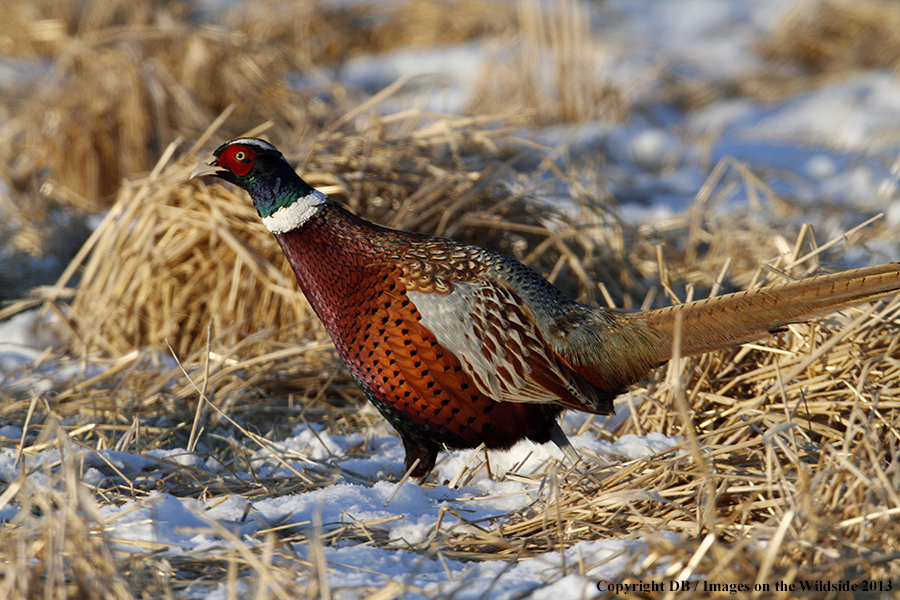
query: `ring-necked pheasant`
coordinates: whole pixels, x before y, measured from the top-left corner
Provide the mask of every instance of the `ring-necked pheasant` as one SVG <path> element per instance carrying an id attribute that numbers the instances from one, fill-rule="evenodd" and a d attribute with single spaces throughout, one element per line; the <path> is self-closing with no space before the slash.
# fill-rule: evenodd
<path id="1" fill-rule="evenodd" d="M 266 227 L 276 236 L 306 297 L 328 331 L 340 356 L 367 397 L 399 432 L 406 450 L 406 467 L 419 479 L 429 475 L 441 447 L 506 449 L 524 438 L 543 443 L 553 440 L 574 463 L 578 460 L 556 420 L 567 408 L 599 414 L 612 414 L 614 398 L 672 357 L 676 318 L 681 320 L 681 355 L 686 356 L 724 349 L 759 338 L 779 327 L 900 291 L 900 263 L 885 264 L 654 310 L 633 312 L 585 306 L 573 301 L 528 267 L 499 253 L 446 239 L 388 229 L 358 218 L 303 181 L 276 148 L 261 139 L 241 138 L 224 143 L 190 177 L 216 176 L 248 191 Z"/>

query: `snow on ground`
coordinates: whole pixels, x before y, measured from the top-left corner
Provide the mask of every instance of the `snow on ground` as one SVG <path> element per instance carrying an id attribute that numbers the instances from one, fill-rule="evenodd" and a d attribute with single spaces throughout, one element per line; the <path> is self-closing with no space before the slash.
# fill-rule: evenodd
<path id="1" fill-rule="evenodd" d="M 468 562 L 421 554 L 412 547 L 451 533 L 473 531 L 474 523 L 502 519 L 511 512 L 533 504 L 550 492 L 546 486 L 502 478 L 514 466 L 521 475 L 542 467 L 547 459 L 563 460 L 557 447 L 526 442 L 507 452 L 490 452 L 493 479 L 483 469 L 461 489 L 442 485 L 430 488 L 410 482 L 338 483 L 319 489 L 253 501 L 234 495 L 200 500 L 153 492 L 139 500 L 101 506 L 98 512 L 117 551 L 128 553 L 159 551 L 164 555 L 216 555 L 232 543 L 222 533 L 225 528 L 245 541 L 276 523 L 291 525 L 302 531 L 320 522 L 326 531 L 345 523 L 376 522 L 389 541 L 376 548 L 364 543 L 344 541 L 325 550 L 334 598 L 353 598 L 355 590 L 398 581 L 423 591 L 407 594 L 407 599 L 452 595 L 457 598 L 517 598 L 534 590 L 533 598 L 549 598 L 558 593 L 573 598 L 595 597 L 597 580 L 615 581 L 646 544 L 638 539 L 613 539 L 581 542 L 565 551 L 564 557 L 557 551 L 519 561 Z M 368 476 L 387 472 L 397 479 L 402 472 L 403 446 L 395 435 L 374 433 L 373 450 L 366 458 L 345 458 L 346 451 L 360 442 L 365 434 L 331 435 L 316 425 L 299 425 L 290 437 L 278 441 L 279 450 L 335 462 L 353 472 Z M 115 480 L 140 478 L 147 490 L 167 475 L 166 463 L 227 475 L 215 459 L 206 461 L 180 447 L 137 454 L 115 450 L 77 451 L 85 485 L 105 489 Z M 627 435 L 611 443 L 588 435 L 572 436 L 573 443 L 589 456 L 596 455 L 611 463 L 662 453 L 682 440 L 658 434 L 643 436 Z M 2 332 L 18 343 L 0 346 L 0 364 L 16 366 L 23 350 L 38 351 L 28 346 L 34 314 L 3 325 Z M 17 445 L 24 431 L 19 426 L 0 427 L 0 481 L 10 483 L 20 477 L 23 467 L 17 464 Z M 24 468 L 30 473 L 28 484 L 39 489 L 53 484 L 41 466 L 56 464 L 62 457 L 57 449 L 24 456 Z M 264 450 L 252 458 L 254 477 L 293 478 L 291 469 Z M 441 460 L 435 472 L 437 481 L 452 481 L 472 457 L 473 451 L 456 451 Z M 198 585 L 190 598 L 230 598 L 224 582 L 208 586 Z M 571 432 L 584 422 L 586 415 L 568 414 L 563 426 Z M 0 521 L 14 520 L 19 510 L 10 505 L 0 507 Z M 295 543 L 293 550 L 301 559 L 309 556 L 309 546 Z M 581 575 L 564 568 L 564 563 L 589 566 Z M 627 418 L 627 410 L 614 418 Z"/>
<path id="2" fill-rule="evenodd" d="M 731 155 L 751 165 L 783 170 L 791 175 L 780 181 L 781 190 L 809 200 L 808 220 L 817 221 L 816 200 L 824 197 L 847 207 L 845 224 L 855 225 L 874 212 L 886 211 L 890 224 L 900 222 L 896 162 L 900 145 L 900 81 L 892 74 L 873 70 L 767 105 L 740 98 L 722 100 L 687 115 L 665 106 L 646 106 L 627 124 L 593 123 L 577 127 L 559 126 L 528 134 L 549 146 L 565 144 L 574 158 L 602 150 L 611 158 L 610 178 L 626 221 L 646 225 L 684 210 L 693 200 L 706 174 L 704 136 L 715 135 L 708 161 Z M 229 543 L 220 533 L 223 526 L 249 535 L 280 519 L 304 528 L 319 520 L 327 525 L 400 516 L 379 526 L 389 534 L 393 550 L 348 542 L 326 550 L 335 597 L 353 597 L 352 589 L 399 580 L 424 590 L 407 598 L 454 594 L 455 598 L 520 598 L 534 589 L 533 598 L 583 598 L 597 596 L 596 579 L 616 580 L 634 555 L 641 554 L 644 540 L 614 539 L 581 542 L 561 555 L 556 551 L 518 562 L 494 561 L 467 563 L 409 552 L 407 546 L 469 524 L 440 516 L 445 508 L 467 516 L 468 521 L 500 516 L 534 502 L 541 490 L 524 482 L 490 480 L 484 471 L 460 490 L 442 485 L 429 490 L 414 483 L 338 484 L 322 489 L 251 502 L 236 496 L 201 501 L 157 493 L 139 501 L 101 508 L 110 535 L 124 552 L 146 552 L 140 542 L 159 542 L 174 554 L 213 552 Z M 612 77 L 639 78 L 651 89 L 648 74 L 660 63 L 698 81 L 716 81 L 752 70 L 760 64 L 752 43 L 781 17 L 790 2 L 719 0 L 619 0 L 590 6 L 594 33 L 610 45 Z M 375 90 L 405 75 L 427 75 L 425 83 L 436 83 L 434 107 L 446 111 L 463 106 L 486 49 L 477 44 L 426 51 L 396 51 L 389 55 L 356 59 L 342 74 L 350 85 Z M 337 460 L 348 470 L 370 476 L 383 472 L 399 475 L 403 452 L 398 437 L 377 435 L 370 457 L 342 458 L 346 450 L 360 441 L 359 435 L 337 436 L 300 427 L 279 444 L 321 460 Z M 35 361 L 51 341 L 34 329 L 36 313 L 26 313 L 0 324 L 0 385 L 17 386 L 16 372 Z M 159 460 L 187 461 L 192 467 L 215 470 L 181 448 L 143 456 L 110 450 L 97 454 L 85 453 L 84 482 L 98 486 L 112 464 L 127 476 L 160 477 Z M 660 453 L 680 440 L 653 433 L 646 436 L 626 436 L 612 443 L 584 435 L 572 439 L 577 447 L 612 462 Z M 524 474 L 550 457 L 560 458 L 557 448 L 523 443 L 507 453 L 491 453 L 492 469 L 499 474 L 528 458 L 518 469 Z M 0 480 L 10 482 L 19 476 L 15 448 L 23 430 L 14 426 L 0 427 Z M 438 464 L 437 481 L 452 480 L 471 453 L 455 452 Z M 284 466 L 261 453 L 254 464 L 257 474 L 293 477 Z M 224 583 L 197 587 L 193 597 L 228 598 Z M 25 458 L 28 468 L 57 459 L 56 451 L 48 450 Z M 582 575 L 562 570 L 563 558 L 569 565 L 580 560 L 590 568 Z M 899 258 L 897 244 L 879 246 L 887 259 Z M 9 505 L 0 507 L 0 521 L 12 520 L 17 510 Z M 567 416 L 566 431 L 576 430 L 582 416 Z M 91 376 L 49 369 L 48 377 Z M 45 484 L 38 469 L 30 476 L 33 486 Z M 43 383 L 30 381 L 35 393 L 43 391 Z M 315 81 L 297 78 L 296 85 L 315 85 Z M 303 557 L 308 547 L 296 544 L 294 550 Z"/>

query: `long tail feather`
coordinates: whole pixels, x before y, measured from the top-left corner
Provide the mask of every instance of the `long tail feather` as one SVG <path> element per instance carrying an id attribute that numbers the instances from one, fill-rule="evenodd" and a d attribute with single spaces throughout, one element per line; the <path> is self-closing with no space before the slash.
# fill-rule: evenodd
<path id="1" fill-rule="evenodd" d="M 900 292 L 900 261 L 806 279 L 801 281 L 722 296 L 635 314 L 637 318 L 651 328 L 662 341 L 657 347 L 656 361 L 661 363 L 671 358 L 677 317 L 681 315 L 681 355 L 686 356 L 724 349 L 764 337 L 767 333 L 788 324 L 798 322 Z"/>

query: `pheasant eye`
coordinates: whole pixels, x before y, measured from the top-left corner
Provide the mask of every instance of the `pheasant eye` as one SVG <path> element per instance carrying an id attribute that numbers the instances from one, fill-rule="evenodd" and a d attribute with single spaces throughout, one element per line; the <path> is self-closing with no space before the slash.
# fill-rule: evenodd
<path id="1" fill-rule="evenodd" d="M 243 162 L 247 157 L 247 156 L 245 152 L 241 150 L 238 150 L 234 155 L 234 159 L 238 161 Z"/>

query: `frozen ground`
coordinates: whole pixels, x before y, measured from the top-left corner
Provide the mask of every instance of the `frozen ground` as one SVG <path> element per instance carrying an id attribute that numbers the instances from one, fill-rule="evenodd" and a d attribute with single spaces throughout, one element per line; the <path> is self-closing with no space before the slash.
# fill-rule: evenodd
<path id="1" fill-rule="evenodd" d="M 108 532 L 123 552 L 146 552 L 146 541 L 165 545 L 164 554 L 213 553 L 230 544 L 221 529 L 249 536 L 277 521 L 303 529 L 320 522 L 326 529 L 347 521 L 378 521 L 391 540 L 387 548 L 349 541 L 325 549 L 332 592 L 336 598 L 353 598 L 360 588 L 399 581 L 421 591 L 407 591 L 406 598 L 585 598 L 597 595 L 596 580 L 616 580 L 634 557 L 644 551 L 644 539 L 613 539 L 581 542 L 561 555 L 556 551 L 517 562 L 499 561 L 465 562 L 409 551 L 410 546 L 483 519 L 498 519 L 549 492 L 539 485 L 501 477 L 512 466 L 525 475 L 558 453 L 555 447 L 522 444 L 509 452 L 490 455 L 495 480 L 483 471 L 459 490 L 443 485 L 428 490 L 414 483 L 338 484 L 322 489 L 253 502 L 234 496 L 197 500 L 156 493 L 138 502 L 101 508 Z M 883 211 L 891 224 L 900 222 L 897 186 L 900 143 L 900 82 L 894 74 L 871 70 L 770 105 L 739 98 L 722 100 L 690 114 L 650 104 L 627 124 L 594 123 L 580 129 L 556 128 L 530 133 L 546 144 L 567 142 L 582 154 L 603 149 L 615 165 L 611 178 L 626 221 L 650 225 L 689 206 L 703 182 L 708 165 L 730 155 L 753 166 L 783 172 L 776 186 L 810 203 L 804 219 L 816 223 L 824 239 Z M 631 87 L 633 98 L 649 97 L 655 83 L 650 75 L 661 63 L 698 81 L 717 81 L 759 66 L 751 44 L 781 17 L 788 3 L 771 0 L 619 0 L 592 6 L 593 32 L 609 46 L 609 77 Z M 476 44 L 415 54 L 406 51 L 354 60 L 342 74 L 350 84 L 377 89 L 402 75 L 426 74 L 441 82 L 435 108 L 449 112 L 464 104 L 471 77 L 487 49 Z M 335 436 L 300 426 L 278 444 L 317 459 L 338 461 L 345 469 L 370 476 L 381 472 L 399 476 L 403 447 L 386 426 L 374 432 L 373 452 L 366 458 L 343 459 L 346 450 L 360 441 L 359 435 Z M 215 471 L 221 467 L 173 447 L 165 455 L 142 456 L 111 450 L 95 453 L 83 451 L 85 484 L 93 486 L 112 476 L 111 463 L 126 476 L 162 477 L 159 459 L 183 460 L 196 469 Z M 51 340 L 34 327 L 34 312 L 0 324 L 0 385 L 16 386 L 15 370 L 36 360 Z M 611 444 L 583 434 L 572 439 L 581 450 L 613 461 L 664 452 L 678 440 L 655 434 L 625 437 Z M 0 481 L 11 482 L 20 475 L 15 463 L 20 427 L 0 427 Z M 255 475 L 292 477 L 292 472 L 263 452 L 252 458 Z M 454 452 L 438 466 L 437 481 L 453 480 L 471 453 Z M 196 586 L 187 597 L 222 599 L 230 597 L 222 582 Z M 823 197 L 846 208 L 840 219 L 823 221 L 815 206 Z M 59 458 L 53 450 L 25 458 L 28 469 Z M 881 259 L 898 259 L 897 243 L 880 243 Z M 0 520 L 13 520 L 18 511 L 9 505 L 0 507 Z M 71 376 L 44 364 L 48 378 Z M 566 431 L 576 430 L 581 417 L 569 416 Z M 308 554 L 308 545 L 296 544 L 292 550 L 302 557 Z M 43 485 L 40 468 L 32 476 L 32 485 Z M 702 147 L 699 139 L 714 137 L 711 148 Z M 587 567 L 580 573 L 570 566 L 579 563 Z M 444 517 L 446 511 L 463 517 Z"/>
<path id="2" fill-rule="evenodd" d="M 465 486 L 457 489 L 443 485 L 428 489 L 413 483 L 398 484 L 384 481 L 370 485 L 339 483 L 318 490 L 253 501 L 236 496 L 207 498 L 203 501 L 153 492 L 143 499 L 100 508 L 106 532 L 121 552 L 147 553 L 149 544 L 159 544 L 167 555 L 216 555 L 231 543 L 222 533 L 223 528 L 246 540 L 276 523 L 302 530 L 319 523 L 325 532 L 347 523 L 373 523 L 380 534 L 387 533 L 390 541 L 375 547 L 365 543 L 342 542 L 326 549 L 332 590 L 336 598 L 353 598 L 360 589 L 398 581 L 423 591 L 406 595 L 410 598 L 444 597 L 453 593 L 456 598 L 516 598 L 535 589 L 534 598 L 549 598 L 554 594 L 577 598 L 595 595 L 597 580 L 614 581 L 644 547 L 640 539 L 613 539 L 581 542 L 566 551 L 565 559 L 553 552 L 517 562 L 502 561 L 465 562 L 416 552 L 422 543 L 499 519 L 549 493 L 547 487 L 499 478 L 512 464 L 527 461 L 517 469 L 526 474 L 550 455 L 561 458 L 555 448 L 521 444 L 509 453 L 492 453 L 493 480 L 482 472 Z M 299 426 L 292 437 L 279 441 L 281 448 L 316 458 L 329 457 L 355 473 L 397 472 L 403 454 L 397 439 L 388 435 L 378 436 L 368 459 L 341 460 L 345 449 L 359 441 L 359 436 L 331 436 Z M 161 460 L 176 461 L 195 470 L 222 471 L 215 461 L 204 462 L 181 449 L 137 455 L 113 450 L 80 453 L 78 460 L 84 460 L 83 481 L 89 486 L 101 486 L 111 473 L 110 464 L 125 478 L 140 478 L 147 489 L 164 476 Z M 678 440 L 657 434 L 646 436 L 626 436 L 612 444 L 583 436 L 572 439 L 578 446 L 616 459 L 645 457 L 666 450 Z M 58 451 L 47 451 L 24 460 L 34 487 L 47 484 L 39 465 L 59 460 Z M 253 460 L 255 477 L 293 477 L 290 470 L 263 454 Z M 0 481 L 12 482 L 19 476 L 15 448 L 8 445 L 0 451 Z M 470 452 L 454 452 L 437 469 L 438 479 L 451 480 L 469 457 Z M 189 598 L 229 598 L 223 583 L 199 587 Z M 0 429 L 0 436 L 18 441 L 22 429 L 9 426 Z M 15 520 L 18 511 L 10 506 L 0 507 L 0 520 Z M 300 559 L 309 557 L 308 544 L 293 545 Z M 577 563 L 588 567 L 581 574 L 572 569 Z"/>

